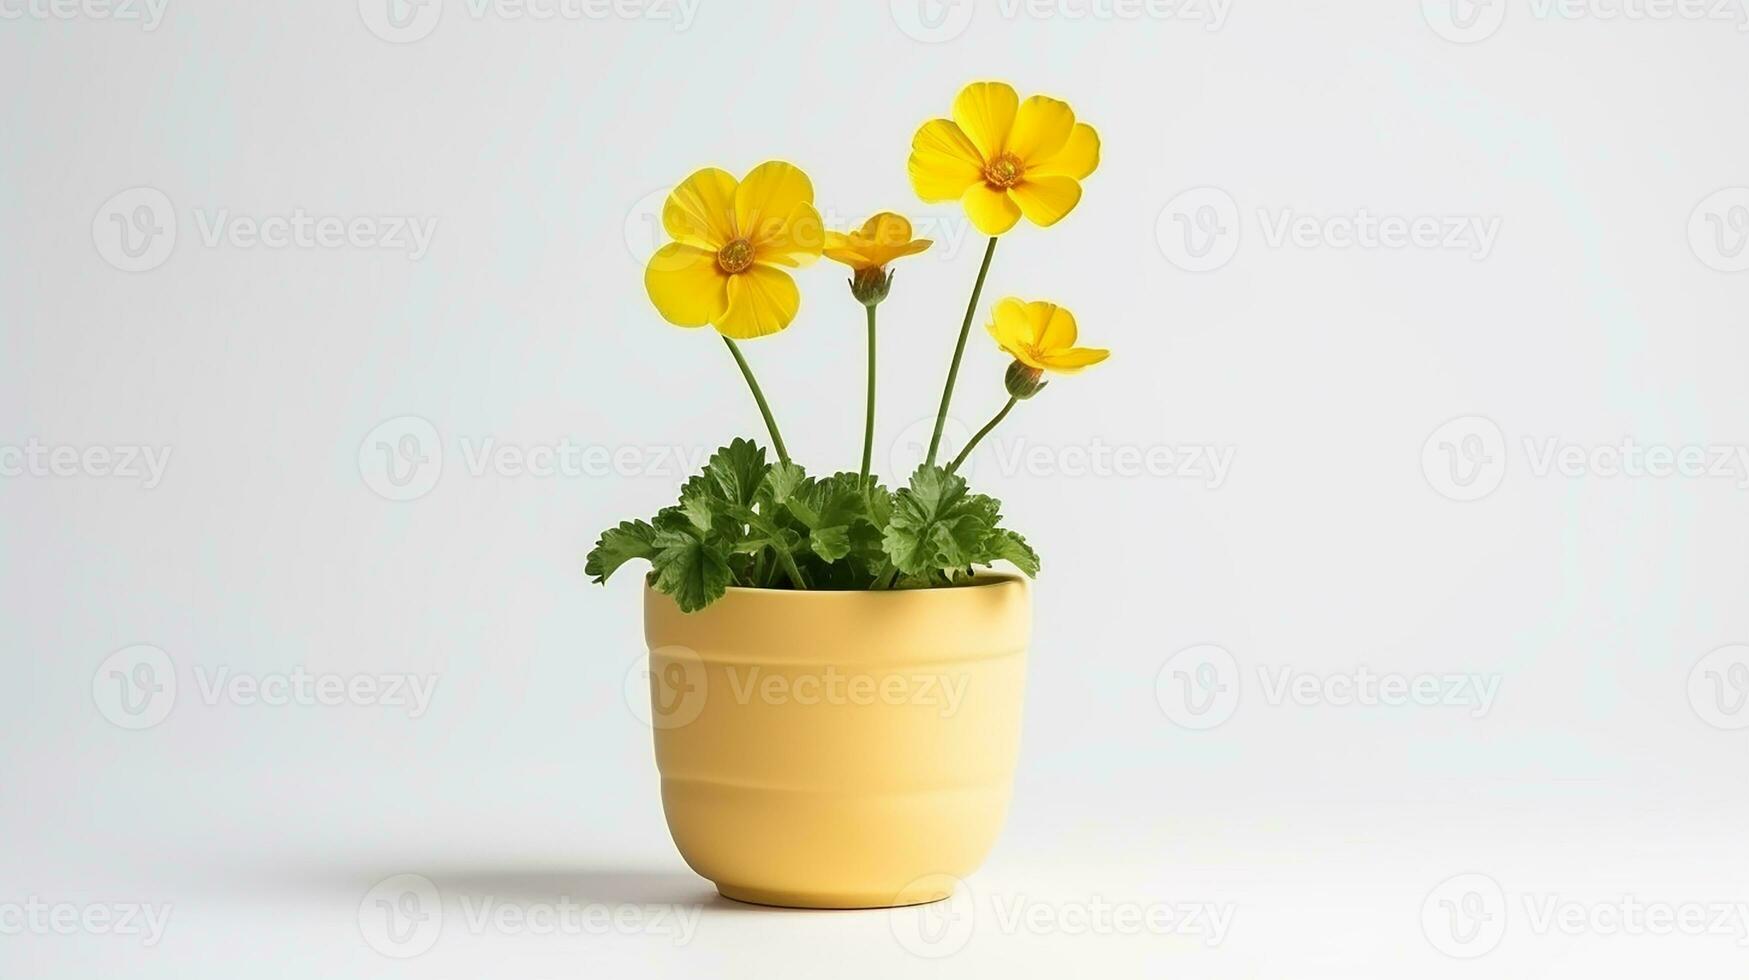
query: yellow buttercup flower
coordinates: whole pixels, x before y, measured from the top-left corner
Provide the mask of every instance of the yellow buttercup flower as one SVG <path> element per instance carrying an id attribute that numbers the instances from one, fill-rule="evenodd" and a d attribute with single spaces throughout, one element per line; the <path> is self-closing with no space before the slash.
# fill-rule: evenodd
<path id="1" fill-rule="evenodd" d="M 825 232 L 824 254 L 828 258 L 846 265 L 857 271 L 877 270 L 899 258 L 917 254 L 931 247 L 933 241 L 926 239 L 912 239 L 912 225 L 903 216 L 890 212 L 880 212 L 871 217 L 857 230 L 847 233 Z"/>
<path id="2" fill-rule="evenodd" d="M 728 338 L 749 339 L 776 333 L 790 325 L 800 306 L 799 290 L 785 269 L 806 266 L 818 259 L 823 249 L 823 226 L 813 203 L 813 186 L 806 174 L 789 163 L 774 161 L 759 165 L 740 181 L 721 169 L 706 168 L 692 175 L 669 195 L 662 212 L 663 226 L 674 241 L 660 249 L 646 266 L 645 285 L 651 300 L 664 318 L 680 327 L 711 325 Z"/>
<path id="3" fill-rule="evenodd" d="M 1023 214 L 1036 225 L 1051 226 L 1075 207 L 1081 196 L 1080 182 L 1098 166 L 1100 143 L 1093 127 L 1076 121 L 1072 109 L 1062 101 L 1037 95 L 1020 102 L 1013 88 L 1001 82 L 976 82 L 965 87 L 954 100 L 951 119 L 935 119 L 923 124 L 914 137 L 908 169 L 915 192 L 926 202 L 960 201 L 974 225 L 985 234 L 997 236 L 1011 229 Z"/>
<path id="4" fill-rule="evenodd" d="M 987 329 L 1002 349 L 1033 370 L 1067 374 L 1074 373 L 1109 358 L 1109 350 L 1076 347 L 1078 332 L 1076 321 L 1068 310 L 1049 302 L 1024 302 L 1016 298 L 1007 298 L 997 304 Z"/>

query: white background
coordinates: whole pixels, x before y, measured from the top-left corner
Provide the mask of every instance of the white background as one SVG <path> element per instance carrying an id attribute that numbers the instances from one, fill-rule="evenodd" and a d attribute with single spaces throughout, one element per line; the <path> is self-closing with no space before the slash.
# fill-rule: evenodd
<path id="1" fill-rule="evenodd" d="M 1749 956 L 1749 912 L 1732 911 L 1721 933 L 1650 935 L 1608 916 L 1626 901 L 1678 914 L 1749 901 L 1744 657 L 1749 635 L 1749 471 L 1632 476 L 1612 464 L 1624 443 L 1721 455 L 1749 444 L 1749 250 L 1749 136 L 1742 110 L 1749 60 L 1741 7 L 1650 7 L 1388 2 L 1140 4 L 629 2 L 604 17 L 533 18 L 519 8 L 421 7 L 398 32 L 377 0 L 274 4 L 171 0 L 155 22 L 0 0 L 0 464 L 0 719 L 0 974 L 23 977 L 835 975 L 1736 976 Z M 929 944 L 914 914 L 764 912 L 722 901 L 678 860 L 663 826 L 648 732 L 623 693 L 642 648 L 637 575 L 590 587 L 581 560 L 600 529 L 671 501 L 682 470 L 669 461 L 534 475 L 469 460 L 483 445 L 702 453 L 760 425 L 720 342 L 659 320 L 640 282 L 662 193 L 697 167 L 790 159 L 812 173 L 823 213 L 841 227 L 885 207 L 910 213 L 937 247 L 903 263 L 883 320 L 880 459 L 890 480 L 926 429 L 982 243 L 953 209 L 919 206 L 904 174 L 910 134 L 977 77 L 1066 98 L 1103 135 L 1104 161 L 1068 220 L 1003 238 L 987 293 L 1061 301 L 1112 360 L 1017 409 L 973 475 L 1043 554 L 1021 764 L 1005 836 Z M 854 466 L 861 426 L 861 313 L 825 262 L 802 274 L 803 312 L 786 334 L 746 345 L 798 458 L 817 470 Z M 436 678 L 428 711 L 375 703 L 273 706 L 203 690 L 221 672 L 255 681 L 292 673 Z M 209 232 L 297 215 L 436 223 L 428 248 L 255 244 Z M 1284 217 L 1337 235 L 1362 209 L 1375 218 L 1496 222 L 1490 248 L 1334 246 L 1275 234 Z M 394 874 L 422 874 L 439 892 L 442 931 L 420 956 L 384 956 L 372 886 Z M 1490 705 L 1337 703 L 1360 671 L 1497 683 Z M 139 902 L 172 908 L 160 940 L 20 920 L 31 900 L 88 911 Z M 620 915 L 620 926 L 550 935 L 469 920 L 483 901 L 534 914 L 565 899 Z M 172 454 L 155 486 L 83 457 L 60 473 L 28 447 L 149 447 Z M 954 415 L 973 427 L 998 405 L 1004 359 L 974 333 Z M 1116 470 L 1114 448 L 1231 454 L 1225 476 Z M 160 650 L 158 718 L 129 714 L 119 697 L 144 644 Z M 1226 928 L 1116 929 L 1129 916 L 1202 904 L 1231 917 Z M 380 451 L 407 437 L 429 464 L 407 488 L 387 482 Z M 1337 697 L 1275 694 L 1284 670 Z M 1542 467 L 1548 448 L 1576 447 L 1575 465 Z M 1577 909 L 1570 931 L 1545 924 L 1547 909 Z"/>

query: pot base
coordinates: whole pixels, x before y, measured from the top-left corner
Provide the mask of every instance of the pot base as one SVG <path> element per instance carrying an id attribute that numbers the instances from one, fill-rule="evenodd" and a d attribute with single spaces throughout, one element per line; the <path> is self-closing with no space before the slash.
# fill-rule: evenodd
<path id="1" fill-rule="evenodd" d="M 894 895 L 784 891 L 742 887 L 723 883 L 715 883 L 718 891 L 724 897 L 741 903 L 780 908 L 834 910 L 874 909 L 893 908 L 925 904 L 941 901 L 951 896 L 951 890 L 937 887 Z"/>

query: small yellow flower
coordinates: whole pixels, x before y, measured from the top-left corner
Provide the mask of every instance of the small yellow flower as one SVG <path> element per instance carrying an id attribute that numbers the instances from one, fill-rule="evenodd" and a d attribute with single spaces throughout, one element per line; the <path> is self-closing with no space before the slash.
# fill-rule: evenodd
<path id="1" fill-rule="evenodd" d="M 823 245 L 823 225 L 813 203 L 813 186 L 805 173 L 788 163 L 771 161 L 754 168 L 740 183 L 721 169 L 706 168 L 688 177 L 665 201 L 662 224 L 674 241 L 660 249 L 646 266 L 645 283 L 650 299 L 664 318 L 680 327 L 711 325 L 728 338 L 749 339 L 776 333 L 790 325 L 800 306 L 797 284 L 784 269 L 807 266 L 819 258 Z"/>
<path id="2" fill-rule="evenodd" d="M 951 119 L 935 119 L 923 124 L 914 137 L 908 169 L 915 192 L 927 202 L 960 201 L 974 225 L 986 235 L 1000 235 L 1013 227 L 1022 214 L 1039 226 L 1051 226 L 1072 210 L 1082 196 L 1079 181 L 1092 174 L 1099 162 L 1100 141 L 1093 127 L 1077 122 L 1068 104 L 1037 94 L 1020 103 L 1013 88 L 1001 82 L 976 82 L 965 87 L 954 100 Z"/>
<path id="3" fill-rule="evenodd" d="M 826 231 L 824 253 L 827 258 L 842 263 L 859 272 L 879 269 L 899 258 L 917 254 L 931 247 L 933 241 L 926 239 L 912 239 L 912 225 L 903 216 L 890 212 L 880 212 L 868 219 L 858 230 L 847 233 Z"/>
<path id="4" fill-rule="evenodd" d="M 1033 370 L 1066 374 L 1074 373 L 1105 360 L 1109 355 L 1109 350 L 1075 347 L 1078 331 L 1076 321 L 1068 310 L 1048 302 L 1024 302 L 1016 298 L 1007 298 L 998 303 L 987 329 L 1002 349 Z"/>

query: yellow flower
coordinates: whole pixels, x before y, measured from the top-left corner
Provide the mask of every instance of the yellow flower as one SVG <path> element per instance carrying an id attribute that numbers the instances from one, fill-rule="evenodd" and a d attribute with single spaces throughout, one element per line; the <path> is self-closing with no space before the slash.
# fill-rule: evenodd
<path id="1" fill-rule="evenodd" d="M 868 219 L 860 229 L 846 234 L 833 231 L 826 231 L 824 253 L 828 258 L 846 265 L 857 271 L 877 270 L 899 258 L 920 253 L 934 244 L 928 239 L 912 239 L 912 226 L 903 216 L 890 212 L 880 212 Z"/>
<path id="2" fill-rule="evenodd" d="M 987 329 L 1002 349 L 1035 371 L 1049 370 L 1056 373 L 1069 374 L 1105 360 L 1109 355 L 1109 350 L 1074 347 L 1079 333 L 1075 319 L 1068 310 L 1048 302 L 1024 302 L 1016 298 L 1007 298 L 998 303 Z"/>
<path id="3" fill-rule="evenodd" d="M 662 224 L 674 241 L 660 249 L 649 262 L 645 276 L 646 292 L 663 317 L 678 326 L 695 327 L 710 324 L 730 339 L 752 339 L 785 330 L 796 314 L 800 300 L 795 282 L 784 269 L 805 266 L 817 260 L 823 247 L 823 226 L 813 203 L 813 187 L 807 175 L 791 164 L 775 161 L 756 166 L 740 183 L 721 169 L 706 168 L 688 177 L 665 201 Z"/>
<path id="4" fill-rule="evenodd" d="M 1077 122 L 1068 104 L 1037 94 L 1020 103 L 1013 88 L 1001 82 L 976 82 L 965 87 L 954 100 L 951 119 L 935 119 L 923 124 L 914 137 L 908 169 L 915 192 L 926 202 L 961 201 L 975 227 L 993 237 L 1011 229 L 1022 214 L 1039 226 L 1053 225 L 1075 207 L 1081 196 L 1080 183 L 1099 165 L 1099 139 L 1093 127 Z"/>

